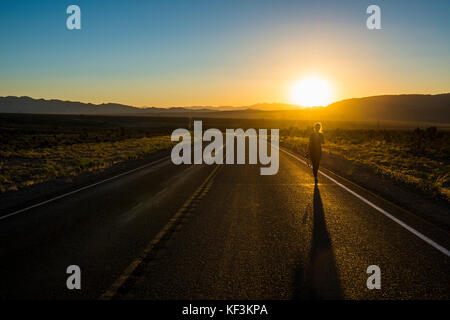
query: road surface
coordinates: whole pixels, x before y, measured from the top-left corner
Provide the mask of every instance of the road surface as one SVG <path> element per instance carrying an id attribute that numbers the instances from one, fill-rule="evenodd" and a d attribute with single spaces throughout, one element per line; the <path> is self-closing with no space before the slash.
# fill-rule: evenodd
<path id="1" fill-rule="evenodd" d="M 447 233 L 344 180 L 327 172 L 334 181 L 321 175 L 318 187 L 314 185 L 310 169 L 293 156 L 280 151 L 280 169 L 276 176 L 260 176 L 259 165 L 173 165 L 168 159 L 75 193 L 0 220 L 0 298 L 53 299 L 359 299 L 450 299 L 450 258 L 445 252 L 450 246 L 450 237 Z M 77 264 L 81 269 L 82 290 L 68 290 L 66 286 L 66 267 Z M 371 264 L 381 268 L 381 289 L 368 290 L 366 283 L 369 276 L 366 271 Z M 356 195 L 388 213 L 417 232 L 419 236 L 385 215 Z M 443 251 L 430 244 L 427 239 L 442 247 Z"/>

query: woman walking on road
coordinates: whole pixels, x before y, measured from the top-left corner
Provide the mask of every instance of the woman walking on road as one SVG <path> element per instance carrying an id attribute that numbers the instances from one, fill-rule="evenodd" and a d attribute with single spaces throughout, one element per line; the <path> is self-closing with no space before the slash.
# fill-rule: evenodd
<path id="1" fill-rule="evenodd" d="M 322 132 L 322 126 L 319 122 L 314 125 L 314 132 L 310 136 L 308 150 L 308 156 L 312 164 L 315 181 L 316 185 L 318 182 L 317 173 L 318 173 L 321 157 L 322 151 L 321 146 L 324 142 L 324 138 Z"/>

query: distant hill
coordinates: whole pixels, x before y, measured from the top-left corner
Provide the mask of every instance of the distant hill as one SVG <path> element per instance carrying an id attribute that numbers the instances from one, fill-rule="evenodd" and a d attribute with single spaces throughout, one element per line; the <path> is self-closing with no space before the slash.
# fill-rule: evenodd
<path id="1" fill-rule="evenodd" d="M 233 111 L 250 109 L 263 111 L 282 110 L 289 110 L 298 109 L 299 107 L 295 105 L 276 103 L 262 103 L 249 106 L 242 106 L 238 107 L 232 106 L 219 106 L 215 107 L 209 106 L 195 106 L 183 107 L 161 108 L 153 107 L 139 108 L 126 105 L 111 103 L 101 104 L 97 104 L 57 100 L 34 99 L 26 96 L 21 97 L 10 96 L 6 97 L 0 97 L 0 112 L 7 113 L 25 113 L 48 114 L 132 114 L 155 113 L 205 112 L 228 111 Z"/>
<path id="2" fill-rule="evenodd" d="M 413 94 L 415 95 L 386 95 L 344 100 L 328 105 L 327 110 L 330 116 L 337 118 L 350 118 L 360 120 L 383 120 L 406 121 L 441 122 L 450 123 L 450 93 L 445 94 L 427 95 Z"/>
<path id="3" fill-rule="evenodd" d="M 388 95 L 349 99 L 336 102 L 325 107 L 303 108 L 293 105 L 277 103 L 263 103 L 247 106 L 233 107 L 229 106 L 217 107 L 202 106 L 159 108 L 155 107 L 143 108 L 111 103 L 97 105 L 88 103 L 54 100 L 35 99 L 28 97 L 0 97 L 0 113 L 68 114 L 119 115 L 145 115 L 211 117 L 240 118 L 298 119 L 307 120 L 343 120 L 366 121 L 409 121 L 450 123 L 450 93 L 445 94 L 429 95 L 414 94 L 402 95 Z"/>
<path id="4" fill-rule="evenodd" d="M 125 114 L 139 112 L 141 111 L 137 108 L 119 104 L 103 104 L 97 105 L 88 103 L 54 100 L 35 99 L 28 97 L 19 97 L 9 96 L 7 97 L 0 97 L 0 112 L 9 113 L 24 113 L 47 114 Z"/>

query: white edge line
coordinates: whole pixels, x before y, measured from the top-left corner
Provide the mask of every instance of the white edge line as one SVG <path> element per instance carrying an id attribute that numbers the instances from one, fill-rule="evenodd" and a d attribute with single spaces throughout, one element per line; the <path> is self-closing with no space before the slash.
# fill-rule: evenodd
<path id="1" fill-rule="evenodd" d="M 381 213 L 401 226 L 413 234 L 444 254 L 448 257 L 450 257 L 450 251 L 445 248 L 424 235 L 408 225 L 392 215 L 360 195 L 334 179 L 328 175 L 323 172 L 319 170 L 319 173 L 327 178 L 339 186 L 353 195 L 367 204 Z M 302 159 L 288 151 L 278 148 L 283 152 L 298 160 L 306 165 L 307 163 Z"/>
<path id="2" fill-rule="evenodd" d="M 16 211 L 2 216 L 0 216 L 0 220 L 2 220 L 18 214 L 43 205 L 65 197 L 93 187 L 98 185 L 120 177 L 134 172 L 150 166 L 155 165 L 159 163 L 169 159 L 170 155 L 141 166 L 137 168 L 130 170 L 114 176 L 100 181 L 78 189 L 72 191 L 55 197 L 50 199 L 30 206 Z"/>

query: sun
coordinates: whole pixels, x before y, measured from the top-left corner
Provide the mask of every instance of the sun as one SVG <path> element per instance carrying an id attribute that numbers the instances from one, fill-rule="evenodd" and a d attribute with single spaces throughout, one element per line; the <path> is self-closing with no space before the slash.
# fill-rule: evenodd
<path id="1" fill-rule="evenodd" d="M 328 82 L 318 77 L 308 77 L 293 85 L 291 89 L 291 103 L 297 105 L 306 107 L 319 106 L 326 106 L 332 102 L 332 89 Z"/>

